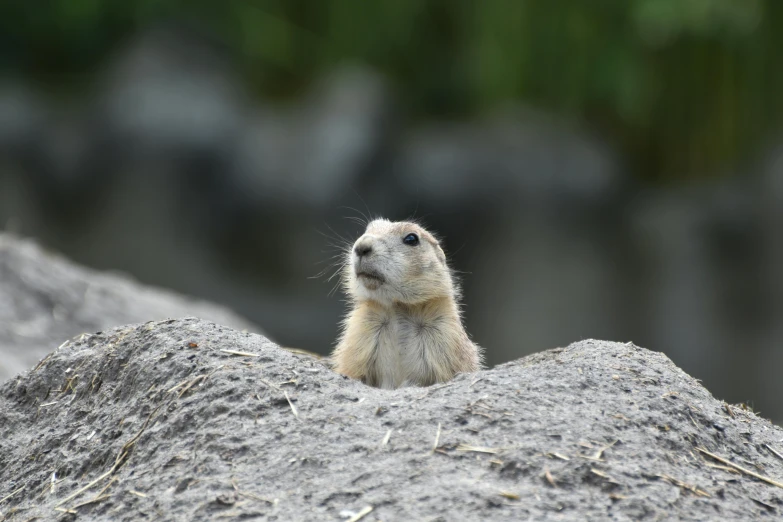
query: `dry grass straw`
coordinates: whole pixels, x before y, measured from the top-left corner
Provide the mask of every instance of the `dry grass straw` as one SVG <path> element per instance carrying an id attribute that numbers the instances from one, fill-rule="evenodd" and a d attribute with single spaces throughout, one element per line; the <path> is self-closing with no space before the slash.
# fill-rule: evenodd
<path id="1" fill-rule="evenodd" d="M 284 391 L 284 395 L 292 411 L 292 412 L 297 419 L 299 419 L 299 415 L 297 410 L 293 403 L 291 401 L 287 393 L 287 391 Z"/>
<path id="2" fill-rule="evenodd" d="M 724 458 L 710 452 L 705 449 L 697 447 L 696 450 L 716 460 L 741 472 L 747 475 L 751 476 L 776 487 L 783 489 L 783 483 L 782 483 L 770 478 L 742 467 Z"/>
<path id="3" fill-rule="evenodd" d="M 567 461 L 571 461 L 569 457 L 556 452 L 550 452 L 545 454 L 545 456 L 552 458 L 557 458 L 561 460 Z"/>
<path id="4" fill-rule="evenodd" d="M 10 499 L 14 496 L 20 492 L 25 489 L 26 485 L 23 485 L 11 493 L 0 499 L 0 504 L 1 504 Z M 4 515 L 0 520 L 4 519 L 5 517 Z"/>
<path id="5" fill-rule="evenodd" d="M 347 522 L 357 522 L 368 514 L 373 511 L 374 508 L 371 506 L 367 506 L 361 510 L 349 519 L 348 520 Z"/>
<path id="6" fill-rule="evenodd" d="M 681 488 L 691 492 L 698 496 L 705 497 L 711 497 L 711 495 L 707 492 L 698 488 L 697 486 L 686 483 L 680 480 L 667 475 L 659 474 L 658 477 L 668 482 Z"/>
<path id="7" fill-rule="evenodd" d="M 434 453 L 438 447 L 440 439 L 441 431 L 441 423 L 438 423 L 435 439 L 430 453 Z"/>
<path id="8" fill-rule="evenodd" d="M 263 502 L 270 505 L 274 505 L 277 501 L 267 499 L 246 491 L 241 490 L 237 484 L 236 480 L 232 480 L 232 486 L 237 495 L 253 500 L 260 502 Z"/>
<path id="9" fill-rule="evenodd" d="M 232 355 L 242 356 L 247 357 L 261 357 L 259 356 L 261 355 L 252 353 L 232 350 L 226 349 L 221 349 L 218 351 Z"/>
<path id="10" fill-rule="evenodd" d="M 111 495 L 99 495 L 90 499 L 74 505 L 70 508 L 74 510 L 87 505 L 103 501 L 111 497 Z"/>
<path id="11" fill-rule="evenodd" d="M 546 480 L 552 487 L 556 488 L 558 487 L 554 478 L 548 468 L 544 468 L 544 476 Z"/>
<path id="12" fill-rule="evenodd" d="M 499 451 L 498 449 L 486 447 L 472 446 L 473 445 L 460 444 L 456 449 L 456 451 L 481 453 L 494 454 L 498 453 Z"/>
<path id="13" fill-rule="evenodd" d="M 782 460 L 783 460 L 783 454 L 777 451 L 768 444 L 765 444 L 765 447 L 777 457 Z"/>
<path id="14" fill-rule="evenodd" d="M 302 349 L 289 347 L 280 347 L 287 351 L 295 354 L 308 356 L 317 359 L 323 359 L 322 355 L 317 353 Z"/>
<path id="15" fill-rule="evenodd" d="M 599 448 L 593 455 L 576 455 L 579 457 L 588 460 L 599 462 L 604 462 L 603 453 L 608 449 L 615 445 L 619 441 L 616 440 Z"/>
<path id="16" fill-rule="evenodd" d="M 77 497 L 87 490 L 91 489 L 96 485 L 117 471 L 127 460 L 129 456 L 131 448 L 135 445 L 148 426 L 152 418 L 162 406 L 161 404 L 151 412 L 138 432 L 122 446 L 118 454 L 112 467 L 108 471 L 75 492 L 61 500 L 55 505 L 55 509 Z M 99 494 L 103 493 L 113 482 L 113 479 Z M 87 504 L 98 501 L 96 496 Z M 70 513 L 72 511 L 65 511 Z"/>
<path id="17" fill-rule="evenodd" d="M 167 389 L 167 393 L 172 393 L 178 390 L 178 389 L 183 388 L 178 394 L 177 398 L 181 398 L 184 394 L 191 390 L 195 386 L 204 382 L 216 372 L 225 366 L 221 365 L 213 370 L 207 374 L 203 374 L 191 379 L 191 378 L 186 379 L 182 381 L 173 387 L 168 390 Z"/>

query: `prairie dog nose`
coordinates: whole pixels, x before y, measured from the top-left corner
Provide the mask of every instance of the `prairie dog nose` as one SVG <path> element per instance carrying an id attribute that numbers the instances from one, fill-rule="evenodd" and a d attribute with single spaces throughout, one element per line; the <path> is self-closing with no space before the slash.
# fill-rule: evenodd
<path id="1" fill-rule="evenodd" d="M 354 253 L 360 258 L 368 255 L 372 253 L 372 245 L 370 239 L 362 239 L 355 244 L 354 249 Z"/>

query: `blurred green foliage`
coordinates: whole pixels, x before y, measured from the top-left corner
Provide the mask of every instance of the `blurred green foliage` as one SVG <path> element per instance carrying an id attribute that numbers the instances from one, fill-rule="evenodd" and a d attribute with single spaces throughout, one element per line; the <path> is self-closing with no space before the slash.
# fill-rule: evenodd
<path id="1" fill-rule="evenodd" d="M 112 2 L 97 0 L 6 0 L 0 3 L 0 67 L 62 86 L 94 70 L 129 36 L 158 23 L 183 22 L 213 35 L 231 53 L 253 90 L 264 97 L 292 96 L 335 65 L 346 62 L 368 63 L 387 75 L 412 113 L 425 117 L 472 117 L 515 99 L 597 127 L 624 152 L 633 172 L 650 179 L 671 180 L 718 175 L 749 158 L 780 125 L 783 87 L 783 0 L 482 0 L 129 0 Z"/>

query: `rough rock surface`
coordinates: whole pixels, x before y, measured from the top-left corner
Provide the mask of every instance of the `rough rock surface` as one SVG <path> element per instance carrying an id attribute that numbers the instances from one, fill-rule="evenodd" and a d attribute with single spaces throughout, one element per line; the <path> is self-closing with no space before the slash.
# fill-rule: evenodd
<path id="1" fill-rule="evenodd" d="M 170 292 L 143 286 L 124 276 L 99 272 L 83 268 L 45 250 L 32 241 L 0 233 L 0 383 L 30 367 L 65 340 L 83 333 L 89 333 L 137 322 L 187 316 L 197 316 L 236 328 L 258 331 L 253 325 L 221 306 L 189 298 Z"/>
<path id="2" fill-rule="evenodd" d="M 68 342 L 30 371 L 0 386 L 0 509 L 7 519 L 84 520 L 214 520 L 218 519 L 301 520 L 404 520 L 743 520 L 780 517 L 783 512 L 783 489 L 731 469 L 699 451 L 699 447 L 760 475 L 783 481 L 783 446 L 783 430 L 748 411 L 725 405 L 661 354 L 626 344 L 586 340 L 474 374 L 461 375 L 446 385 L 388 391 L 370 388 L 331 372 L 317 359 L 284 351 L 259 335 L 238 332 L 197 318 L 131 325 Z"/>

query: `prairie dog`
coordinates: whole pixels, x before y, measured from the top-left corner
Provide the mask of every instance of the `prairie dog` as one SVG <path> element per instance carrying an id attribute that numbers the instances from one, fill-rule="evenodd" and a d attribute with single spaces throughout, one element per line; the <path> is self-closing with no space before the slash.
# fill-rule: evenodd
<path id="1" fill-rule="evenodd" d="M 348 251 L 343 273 L 343 283 L 351 308 L 344 322 L 340 338 L 332 356 L 335 371 L 375 387 L 393 389 L 408 385 L 426 386 L 452 379 L 457 373 L 478 371 L 481 366 L 481 349 L 471 341 L 463 327 L 460 314 L 459 290 L 444 253 L 435 237 L 416 223 L 378 219 L 369 223 L 365 232 Z"/>

